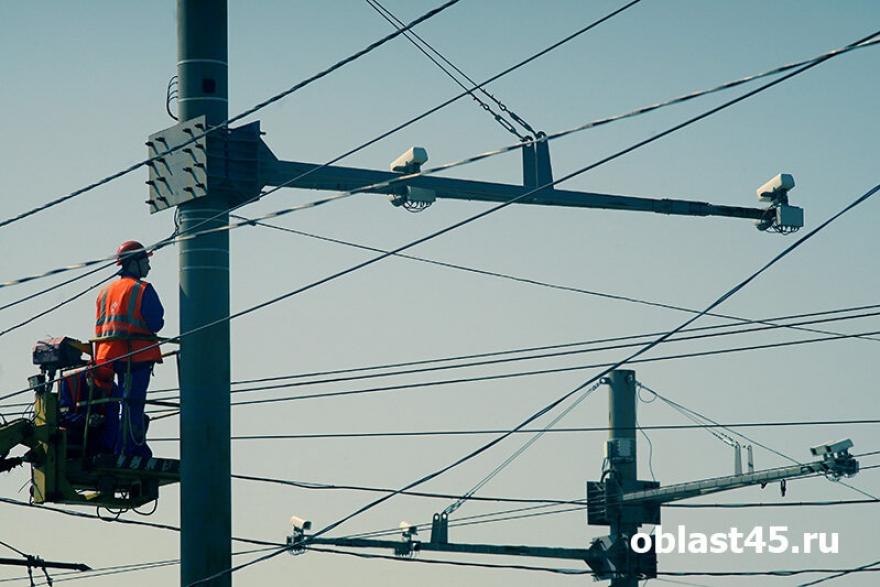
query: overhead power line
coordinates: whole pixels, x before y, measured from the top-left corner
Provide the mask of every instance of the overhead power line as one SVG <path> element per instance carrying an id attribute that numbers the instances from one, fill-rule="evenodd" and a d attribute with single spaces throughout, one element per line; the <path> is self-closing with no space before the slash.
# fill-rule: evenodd
<path id="1" fill-rule="evenodd" d="M 112 261 L 92 270 L 41 290 L 0 306 L 0 311 L 2 311 L 20 304 L 31 300 L 69 284 L 83 279 L 115 264 L 116 263 Z M 67 271 L 66 268 L 61 271 Z M 4 287 L 1 283 L 0 287 Z"/>
<path id="2" fill-rule="evenodd" d="M 375 387 L 363 389 L 324 392 L 233 402 L 232 406 L 269 404 L 282 402 L 362 395 L 432 387 L 446 385 L 483 382 L 531 376 L 547 375 L 606 367 L 614 367 L 614 362 L 506 373 L 481 376 Z M 763 350 L 854 338 L 856 335 L 841 335 L 784 342 L 687 353 L 629 360 L 627 364 L 639 364 L 663 361 L 706 357 L 746 351 Z M 153 416 L 154 420 L 178 414 L 174 407 L 148 412 L 152 414 L 164 414 L 160 416 Z M 259 391 L 265 389 L 275 389 L 288 386 L 267 386 L 263 388 L 250 388 L 246 391 Z M 868 331 L 857 334 L 864 336 L 879 335 L 880 331 Z M 31 390 L 26 389 L 0 398 L 2 400 Z"/>
<path id="3" fill-rule="evenodd" d="M 397 562 L 436 565 L 444 565 L 543 572 L 568 575 L 593 575 L 592 571 L 584 569 L 573 569 L 519 565 L 482 563 L 454 560 L 446 560 L 419 558 L 408 558 L 389 555 L 376 554 L 305 545 L 306 550 L 367 559 L 392 561 Z M 658 571 L 656 575 L 666 577 L 691 577 L 702 576 L 725 577 L 746 577 L 765 576 L 786 577 L 807 574 L 819 574 L 838 573 L 845 574 L 880 571 L 879 562 L 851 569 L 827 568 L 780 569 L 745 571 Z"/>
<path id="4" fill-rule="evenodd" d="M 384 431 L 275 434 L 242 435 L 232 436 L 232 441 L 289 440 L 361 439 L 374 438 L 429 437 L 446 437 L 488 435 L 500 434 L 509 431 L 504 429 L 469 429 L 465 430 Z M 724 424 L 689 424 L 649 425 L 638 426 L 638 429 L 648 431 L 668 430 L 672 431 L 685 430 L 723 428 L 758 428 L 874 425 L 880 424 L 880 419 L 845 419 L 837 420 L 772 421 Z M 610 427 L 559 427 L 557 428 L 528 428 L 516 431 L 515 434 L 532 434 L 543 433 L 560 434 L 609 432 Z M 180 437 L 159 437 L 150 439 L 150 442 L 178 442 Z M 618 427 L 620 431 L 626 428 Z"/>
<path id="5" fill-rule="evenodd" d="M 463 504 L 474 496 L 481 489 L 529 449 L 535 443 L 542 438 L 546 431 L 550 430 L 600 387 L 598 382 L 592 386 L 587 388 L 564 409 L 547 424 L 546 429 L 536 433 L 504 460 L 478 481 L 475 485 L 442 511 L 449 516 L 459 509 Z"/>
<path id="6" fill-rule="evenodd" d="M 427 365 L 446 362 L 521 354 L 526 352 L 561 349 L 612 342 L 635 340 L 658 336 L 665 333 L 661 331 L 647 333 L 570 342 L 548 345 L 523 347 L 519 348 L 391 363 L 340 369 L 297 373 L 232 381 L 233 386 L 247 385 L 257 383 L 304 379 L 332 375 L 343 375 L 365 371 L 383 370 L 401 367 Z M 782 321 L 808 317 L 824 316 L 880 308 L 880 304 L 873 304 L 752 320 L 753 323 L 776 322 L 773 328 L 800 327 L 778 323 Z M 411 371 L 399 372 L 395 371 L 366 377 L 352 377 L 310 381 L 285 385 L 273 385 L 233 390 L 233 393 L 246 393 L 311 385 L 417 373 L 421 371 Z M 717 325 L 684 329 L 681 333 L 688 333 L 725 330 L 733 327 L 738 324 L 722 324 Z M 807 339 L 793 343 L 821 342 L 827 340 L 845 340 L 851 338 L 866 338 L 862 334 L 836 336 L 826 339 Z M 505 362 L 514 362 L 565 355 L 561 353 L 557 355 L 546 355 L 515 357 Z M 571 351 L 571 355 L 626 347 L 616 346 L 597 349 L 588 349 Z M 176 387 L 158 389 L 151 391 L 150 397 L 180 390 Z M 710 351 L 711 355 L 725 352 L 735 352 L 752 349 L 752 346 L 718 351 Z M 462 365 L 451 365 L 441 369 L 453 369 L 493 363 L 474 363 Z M 31 402 L 0 405 L 7 408 L 28 406 Z M 864 314 L 857 316 L 849 316 L 838 318 L 844 320 L 873 316 L 873 314 Z M 680 355 L 667 356 L 649 360 L 665 360 L 671 358 L 684 358 Z M 575 368 L 588 368 L 606 365 L 600 364 Z M 173 397 L 162 397 L 166 400 L 175 399 Z M 673 340 L 690 340 L 685 337 Z M 533 373 L 524 371 L 525 376 Z M 734 334 L 750 331 L 739 331 Z M 760 349 L 769 348 L 763 345 Z"/>
<path id="7" fill-rule="evenodd" d="M 15 553 L 23 557 L 27 557 L 28 555 L 26 553 L 19 549 L 3 541 L 0 541 L 0 546 L 2 546 Z"/>
<path id="8" fill-rule="evenodd" d="M 184 587 L 194 587 L 208 583 L 216 579 L 227 575 L 231 575 L 238 571 L 248 567 L 271 559 L 288 551 L 286 546 L 259 557 L 249 562 L 234 566 L 198 580 L 189 583 Z"/>
<path id="9" fill-rule="evenodd" d="M 634 335 L 629 337 L 619 337 L 615 340 L 633 340 L 637 342 L 583 349 L 565 350 L 552 352 L 482 360 L 448 365 L 417 367 L 417 368 L 376 373 L 348 374 L 366 371 L 384 370 L 409 365 L 420 365 L 458 360 L 462 357 L 454 357 L 431 359 L 401 363 L 326 371 L 320 373 L 341 375 L 337 377 L 299 381 L 316 375 L 299 373 L 244 380 L 233 381 L 232 385 L 237 386 L 255 383 L 269 383 L 279 381 L 296 381 L 292 383 L 272 385 L 233 390 L 232 394 L 325 384 L 437 372 L 482 366 L 488 366 L 534 360 L 556 358 L 637 347 L 644 343 L 641 339 L 664 334 L 660 332 L 655 334 Z M 697 340 L 760 332 L 800 325 L 835 322 L 880 316 L 880 311 L 870 313 L 768 326 L 670 338 L 664 344 Z M 470 355 L 477 357 L 495 355 L 518 354 L 530 351 L 529 348 Z M 594 344 L 604 339 L 595 341 L 587 341 L 542 347 L 548 349 L 569 348 L 575 345 L 583 345 Z M 733 325 L 720 325 L 718 326 L 689 329 L 687 331 L 726 329 Z M 180 388 L 163 388 L 153 392 L 154 394 L 178 391 Z M 831 336 L 838 336 L 858 338 L 855 334 L 844 335 L 835 333 Z M 162 399 L 173 399 L 178 396 L 169 396 Z"/>
<path id="10" fill-rule="evenodd" d="M 320 371 L 304 372 L 257 378 L 244 379 L 233 381 L 231 385 L 243 385 L 336 375 L 342 375 L 365 371 L 383 370 L 426 365 L 432 364 L 521 354 L 530 352 L 566 349 L 574 347 L 616 342 L 630 341 L 659 336 L 667 331 L 655 331 L 638 334 L 573 341 L 548 345 L 531 346 L 467 354 L 462 354 L 399 362 L 382 363 L 372 365 Z M 779 324 L 783 321 L 855 312 L 859 311 L 880 309 L 880 303 L 870 305 L 857 306 L 752 320 L 752 323 L 775 322 L 774 326 L 780 328 L 790 327 L 790 324 Z M 683 329 L 679 334 L 725 330 L 739 325 L 735 323 L 731 323 Z M 180 388 L 164 388 L 153 391 L 155 393 L 176 391 Z M 839 320 L 846 320 L 852 317 L 843 317 Z M 858 317 L 868 317 L 867 313 Z"/>
<path id="11" fill-rule="evenodd" d="M 84 512 L 51 506 L 31 504 L 27 502 L 5 497 L 0 497 L 0 502 L 9 505 L 63 514 L 67 516 L 100 521 L 108 523 L 137 526 L 169 531 L 180 532 L 180 527 L 172 525 L 146 521 L 112 517 L 110 518 Z M 276 546 L 280 545 L 279 543 L 248 538 L 240 537 L 233 537 L 232 540 L 238 542 L 263 546 Z"/>
<path id="12" fill-rule="evenodd" d="M 180 559 L 165 559 L 154 561 L 117 565 L 94 568 L 84 572 L 67 572 L 55 574 L 53 578 L 53 583 L 58 582 L 85 579 L 124 574 L 170 566 L 180 565 Z M 233 557 L 263 552 L 270 548 L 261 548 L 231 553 Z M 0 583 L 27 580 L 27 576 L 0 579 Z M 46 581 L 34 585 L 50 585 Z M 276 546 L 270 549 L 275 550 Z"/>
<path id="13" fill-rule="evenodd" d="M 230 118 L 215 126 L 210 127 L 203 132 L 192 137 L 186 142 L 131 165 L 91 184 L 12 217 L 0 221 L 1 228 L 67 201 L 124 176 L 148 164 L 156 161 L 220 129 L 225 129 L 228 125 L 241 120 L 325 77 L 374 50 L 419 24 L 429 19 L 459 2 L 461 0 L 448 0 L 441 5 L 430 10 L 403 27 L 371 43 L 364 48 L 338 61 L 332 65 Z"/>
<path id="14" fill-rule="evenodd" d="M 547 375 L 610 367 L 617 364 L 613 362 L 605 362 L 591 364 L 532 370 L 468 377 L 372 387 L 370 388 L 309 393 L 297 395 L 236 401 L 231 406 L 257 405 L 335 397 L 342 397 L 372 394 L 459 384 L 493 381 L 533 376 Z M 739 352 L 753 351 L 796 346 L 855 338 L 855 335 L 840 335 L 757 345 L 752 345 L 705 351 L 700 351 L 629 360 L 627 364 L 640 364 L 715 356 Z M 297 386 L 293 384 L 249 388 L 245 390 L 233 390 L 238 392 L 269 390 Z M 880 335 L 879 330 L 858 333 L 862 335 Z"/>
<path id="15" fill-rule="evenodd" d="M 717 503 L 663 503 L 661 507 L 696 509 L 723 508 L 811 507 L 863 505 L 880 503 L 880 499 L 869 498 L 853 500 L 825 500 L 790 502 L 739 502 Z M 396 491 L 392 488 L 349 484 L 340 484 L 320 483 L 241 474 L 233 474 L 232 478 L 237 480 L 286 486 L 307 490 L 326 491 L 350 491 L 387 494 Z M 468 500 L 478 502 L 559 505 L 586 505 L 586 499 L 529 498 L 474 495 Z M 456 500 L 462 498 L 461 494 L 407 490 L 399 493 L 409 497 L 444 500 Z M 867 465 L 859 470 L 880 469 L 880 465 Z"/>
<path id="16" fill-rule="evenodd" d="M 875 570 L 880 570 L 877 565 L 880 565 L 880 560 L 879 560 L 854 568 L 841 570 L 833 575 L 805 583 L 800 584 L 798 587 L 807 587 L 830 581 L 854 573 Z"/>
<path id="17" fill-rule="evenodd" d="M 12 326 L 0 331 L 0 337 L 29 324 L 38 319 L 80 298 L 98 287 L 113 277 L 114 275 L 104 278 L 83 290 L 40 312 Z"/>
<path id="18" fill-rule="evenodd" d="M 555 290 L 588 295 L 612 300 L 621 301 L 694 314 L 698 312 L 696 309 L 605 292 L 558 284 L 492 271 L 405 254 L 397 254 L 396 257 L 466 272 Z M 237 215 L 231 215 L 235 218 L 260 226 L 312 239 L 384 254 L 387 250 L 285 227 Z M 775 325 L 773 321 L 785 318 L 749 319 L 728 314 L 710 313 L 708 316 L 726 319 L 737 323 Z M 736 324 L 723 325 L 697 328 L 687 330 L 694 331 L 732 326 Z M 788 327 L 793 329 L 826 334 L 832 333 L 793 326 Z M 789 317 L 796 318 L 810 316 L 806 314 Z M 879 307 L 879 304 L 860 308 Z M 604 342 L 619 339 L 605 339 Z"/>

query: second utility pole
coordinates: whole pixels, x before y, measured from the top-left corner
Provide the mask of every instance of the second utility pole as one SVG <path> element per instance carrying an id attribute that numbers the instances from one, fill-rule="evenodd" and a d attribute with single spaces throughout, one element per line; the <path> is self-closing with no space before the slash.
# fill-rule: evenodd
<path id="1" fill-rule="evenodd" d="M 609 405 L 609 437 L 606 448 L 606 453 L 609 463 L 607 483 L 624 487 L 629 482 L 637 480 L 636 430 L 636 389 L 635 372 L 631 370 L 614 370 L 608 374 L 607 379 L 610 388 Z M 610 519 L 610 534 L 613 541 L 623 540 L 628 541 L 638 530 L 638 524 L 633 520 L 628 520 L 626 508 L 617 508 L 617 515 Z M 638 579 L 634 577 L 619 577 L 611 579 L 611 587 L 637 587 Z"/>
<path id="2" fill-rule="evenodd" d="M 181 585 L 185 586 L 229 569 L 231 564 L 230 367 L 230 340 L 229 313 L 229 231 L 220 231 L 181 242 L 179 257 L 180 301 L 180 332 L 187 332 L 218 320 L 223 322 L 183 338 L 179 359 L 181 404 L 180 434 L 181 438 L 181 513 Z M 224 123 L 228 118 L 227 51 L 227 0 L 178 0 L 178 111 L 180 120 L 185 121 L 204 115 L 208 127 Z M 179 230 L 185 231 L 217 216 L 197 231 L 228 224 L 228 199 L 219 192 L 179 205 Z M 203 585 L 207 587 L 225 587 L 231 585 L 230 574 L 223 575 Z"/>

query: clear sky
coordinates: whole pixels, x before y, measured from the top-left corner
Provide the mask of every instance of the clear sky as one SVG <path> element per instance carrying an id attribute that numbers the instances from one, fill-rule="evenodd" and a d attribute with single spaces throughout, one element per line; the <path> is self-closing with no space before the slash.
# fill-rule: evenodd
<path id="1" fill-rule="evenodd" d="M 173 123 L 164 110 L 165 85 L 176 68 L 175 2 L 10 2 L 0 2 L 0 191 L 5 219 L 144 158 L 146 136 Z M 651 332 L 677 326 L 685 314 L 393 259 L 233 322 L 233 378 L 238 380 Z M 490 86 L 492 93 L 537 128 L 553 132 L 845 46 L 880 27 L 877 2 L 646 0 L 621 15 Z M 570 189 L 756 206 L 755 188 L 781 171 L 796 176 L 793 203 L 804 207 L 809 229 L 878 183 L 878 47 L 839 57 L 754 98 L 563 185 Z M 746 220 L 513 206 L 417 248 L 413 254 L 528 278 L 690 307 L 702 307 L 792 242 L 793 238 L 760 233 Z M 723 422 L 870 418 L 877 416 L 878 341 L 847 340 L 636 365 L 639 380 L 689 407 Z M 403 39 L 399 39 L 258 114 L 268 145 L 283 159 L 321 163 L 459 92 L 457 87 Z M 237 408 L 232 422 L 235 435 L 507 428 L 596 372 L 585 371 Z M 230 111 L 235 114 L 389 33 L 389 25 L 364 2 L 229 1 Z M 872 200 L 835 223 L 724 305 L 721 311 L 753 319 L 877 303 L 880 202 Z M 122 240 L 156 241 L 172 232 L 172 212 L 148 215 L 142 169 L 58 207 L 0 230 L 0 281 L 111 254 Z M 327 483 L 399 486 L 450 462 L 489 437 L 448 437 L 235 442 L 233 468 L 236 473 Z M 622 2 L 465 0 L 416 29 L 461 68 L 481 81 L 618 7 Z M 661 570 L 719 570 L 857 566 L 876 560 L 876 505 L 825 508 L 664 510 L 663 524 L 705 533 L 783 524 L 794 532 L 839 532 L 839 555 L 662 555 Z M 96 567 L 176 558 L 179 538 L 174 533 L 79 519 L 0 504 L 0 539 L 49 559 L 82 561 Z M 368 258 L 364 252 L 267 229 L 248 228 L 232 232 L 232 308 L 244 308 Z M 295 559 L 284 556 L 235 575 L 237 585 L 387 583 L 519 585 L 583 583 L 588 578 L 365 561 L 315 553 Z M 394 247 L 487 208 L 485 203 L 439 201 L 425 214 L 407 214 L 378 196 L 364 195 L 286 217 L 277 224 L 378 247 Z M 568 499 L 583 498 L 585 481 L 599 479 L 604 435 L 549 434 L 482 490 L 487 495 Z M 382 169 L 412 144 L 424 146 L 437 164 L 508 144 L 514 139 L 468 99 L 461 101 L 345 160 L 345 164 Z M 323 526 L 366 502 L 370 494 L 305 490 L 234 481 L 234 534 L 282 542 L 294 512 Z M 557 178 L 737 95 L 728 92 L 557 141 L 550 146 Z M 663 484 L 731 474 L 732 451 L 703 430 L 651 432 L 653 472 Z M 33 341 L 49 335 L 91 336 L 94 300 L 91 294 L 0 339 L 0 395 L 25 387 Z M 574 513 L 450 529 L 453 541 L 583 546 L 606 531 Z M 597 363 L 622 357 L 619 350 L 509 364 L 251 394 L 268 397 Z M 877 425 L 747 429 L 756 441 L 804 461 L 811 445 L 850 436 L 858 453 L 880 449 Z M 706 498 L 706 502 L 858 499 L 859 493 L 814 478 L 790 483 L 784 500 L 775 485 Z M 448 503 L 400 497 L 341 527 L 340 534 L 395 527 L 400 520 L 425 521 Z M 463 492 L 526 440 L 519 436 L 425 487 L 428 491 Z M 177 333 L 177 255 L 173 247 L 154 255 L 151 278 L 167 309 L 167 335 Z M 811 338 L 803 333 L 776 331 L 669 344 L 652 356 Z M 512 154 L 457 170 L 448 175 L 512 183 L 521 181 L 519 156 Z M 0 312 L 0 330 L 15 324 L 87 287 L 88 279 Z M 565 418 L 564 426 L 604 426 L 608 417 L 604 387 Z M 254 215 L 327 195 L 285 189 L 246 209 Z M 659 403 L 639 403 L 640 424 L 685 424 L 681 415 Z M 174 567 L 124 575 L 131 587 L 176 583 L 178 570 Z M 27 470 L 0 475 L 0 496 L 26 499 Z M 768 579 L 696 578 L 702 585 L 797 585 L 796 577 Z M 154 522 L 178 523 L 177 489 L 164 489 Z M 436 6 L 434 2 L 387 0 L 386 6 L 406 21 Z M 0 306 L 61 280 L 68 275 L 0 290 Z M 877 317 L 824 325 L 844 334 L 880 330 Z M 851 481 L 866 491 L 880 494 L 880 473 L 869 469 Z M 153 389 L 176 385 L 174 363 L 157 368 Z M 756 446 L 757 467 L 781 466 L 788 462 Z M 151 437 L 177 436 L 177 419 L 155 423 Z M 459 518 L 506 507 L 472 502 L 457 512 Z M 640 478 L 649 479 L 647 443 L 640 437 Z M 176 442 L 155 442 L 157 456 L 177 456 Z M 874 585 L 868 574 L 838 580 L 840 585 Z M 90 579 L 89 585 L 119 585 L 116 576 Z M 20 570 L 0 568 L 0 578 L 21 576 Z"/>

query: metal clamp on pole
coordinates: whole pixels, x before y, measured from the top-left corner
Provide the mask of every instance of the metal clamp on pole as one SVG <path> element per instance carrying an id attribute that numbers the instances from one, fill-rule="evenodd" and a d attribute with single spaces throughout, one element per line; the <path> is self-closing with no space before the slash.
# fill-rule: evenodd
<path id="1" fill-rule="evenodd" d="M 445 511 L 441 513 L 436 513 L 433 515 L 430 539 L 430 543 L 448 543 L 448 515 Z"/>

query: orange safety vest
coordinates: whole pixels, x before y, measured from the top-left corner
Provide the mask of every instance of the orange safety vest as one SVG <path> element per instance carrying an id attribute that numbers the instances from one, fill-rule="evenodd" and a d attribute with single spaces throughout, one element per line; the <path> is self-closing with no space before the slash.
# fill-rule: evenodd
<path id="1" fill-rule="evenodd" d="M 157 340 L 155 333 L 148 328 L 141 311 L 143 295 L 149 283 L 125 276 L 104 287 L 98 296 L 96 318 L 96 345 L 95 360 L 98 364 L 118 358 L 134 351 L 144 350 L 125 358 L 134 362 L 162 362 L 160 347 L 147 348 L 155 344 Z"/>

